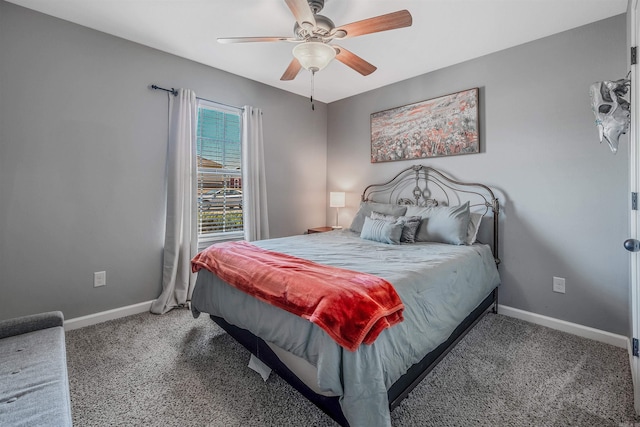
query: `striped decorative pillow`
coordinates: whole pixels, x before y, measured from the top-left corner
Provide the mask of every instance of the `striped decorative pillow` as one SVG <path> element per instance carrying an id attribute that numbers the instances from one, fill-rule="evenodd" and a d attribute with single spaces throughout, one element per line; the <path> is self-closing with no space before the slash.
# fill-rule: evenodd
<path id="1" fill-rule="evenodd" d="M 402 222 L 403 224 L 402 233 L 400 241 L 407 243 L 415 243 L 415 236 L 420 225 L 421 220 L 421 216 L 400 216 L 398 217 L 377 212 L 373 211 L 370 216 L 372 220 L 384 220 L 390 222 Z"/>
<path id="2" fill-rule="evenodd" d="M 360 237 L 364 239 L 390 244 L 399 244 L 402 233 L 403 223 L 401 222 L 392 222 L 381 220 L 374 220 L 369 217 L 365 217 Z"/>

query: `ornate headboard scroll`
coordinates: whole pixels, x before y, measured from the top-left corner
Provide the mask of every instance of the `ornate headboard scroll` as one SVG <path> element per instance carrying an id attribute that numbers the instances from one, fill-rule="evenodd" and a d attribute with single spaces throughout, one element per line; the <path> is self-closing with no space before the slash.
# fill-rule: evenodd
<path id="1" fill-rule="evenodd" d="M 497 264 L 501 263 L 498 254 L 499 220 L 500 207 L 499 202 L 490 188 L 483 184 L 457 181 L 438 170 L 424 165 L 415 165 L 401 171 L 393 178 L 385 183 L 368 185 L 362 195 L 362 201 L 373 201 L 385 203 L 422 206 L 436 206 L 440 205 L 449 206 L 461 204 L 469 201 L 471 211 L 480 213 L 486 217 L 490 212 L 493 219 L 493 237 L 492 252 Z"/>

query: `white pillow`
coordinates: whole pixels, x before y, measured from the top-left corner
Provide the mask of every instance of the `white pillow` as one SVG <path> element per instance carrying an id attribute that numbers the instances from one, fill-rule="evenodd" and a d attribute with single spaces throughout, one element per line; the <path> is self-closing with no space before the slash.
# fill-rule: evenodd
<path id="1" fill-rule="evenodd" d="M 482 218 L 483 218 L 483 214 L 479 213 L 470 213 L 469 225 L 467 230 L 466 245 L 472 245 L 476 240 Z"/>

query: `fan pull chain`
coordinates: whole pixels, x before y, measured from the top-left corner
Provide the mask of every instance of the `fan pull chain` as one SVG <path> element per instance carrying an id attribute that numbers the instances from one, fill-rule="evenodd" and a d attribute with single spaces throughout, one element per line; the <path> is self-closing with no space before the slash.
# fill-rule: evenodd
<path id="1" fill-rule="evenodd" d="M 315 71 L 312 70 L 311 81 L 311 93 L 310 100 L 313 112 L 315 110 L 313 98 L 314 90 L 314 81 Z"/>

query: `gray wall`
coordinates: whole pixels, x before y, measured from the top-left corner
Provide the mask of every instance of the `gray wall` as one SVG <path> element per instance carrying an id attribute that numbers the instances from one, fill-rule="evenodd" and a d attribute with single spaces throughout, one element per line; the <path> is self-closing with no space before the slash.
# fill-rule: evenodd
<path id="1" fill-rule="evenodd" d="M 485 182 L 497 189 L 503 203 L 502 234 L 502 304 L 621 334 L 628 334 L 628 257 L 620 245 L 627 236 L 628 152 L 625 138 L 616 156 L 598 142 L 587 90 L 593 81 L 620 78 L 626 74 L 625 23 L 623 15 L 330 104 L 317 103 L 313 113 L 307 99 L 111 36 L 24 9 L 0 0 L 0 319 L 58 308 L 71 318 L 154 299 L 160 291 L 164 214 L 164 180 L 167 103 L 165 94 L 147 89 L 149 84 L 194 89 L 199 96 L 233 105 L 251 104 L 263 108 L 271 234 L 275 237 L 301 233 L 308 227 L 321 225 L 335 213 L 326 208 L 326 191 L 348 190 L 348 207 L 341 210 L 341 223 L 348 224 L 356 210 L 359 194 L 366 184 L 385 179 L 413 162 L 369 164 L 369 117 L 370 113 L 473 87 L 480 87 L 482 154 L 425 160 L 461 179 Z M 566 277 L 566 295 L 551 292 L 551 276 Z M 93 271 L 107 270 L 107 287 L 93 289 Z"/>
<path id="2" fill-rule="evenodd" d="M 328 105 L 328 189 L 349 191 L 346 209 L 342 209 L 342 222 L 348 224 L 356 210 L 360 193 L 365 185 L 390 178 L 398 171 L 415 163 L 423 163 L 443 169 L 459 179 L 486 183 L 498 190 L 504 208 L 501 224 L 501 304 L 628 336 L 628 255 L 622 247 L 628 228 L 628 144 L 625 136 L 617 154 L 613 156 L 606 143 L 600 146 L 588 95 L 589 85 L 596 81 L 617 79 L 626 76 L 626 24 L 624 14 L 612 18 L 385 87 Z M 370 164 L 370 113 L 474 87 L 480 87 L 480 117 L 482 153 L 474 155 L 374 164 Z M 566 294 L 552 293 L 552 276 L 566 277 Z"/>
<path id="3" fill-rule="evenodd" d="M 327 105 L 318 102 L 312 113 L 308 99 L 86 28 L 0 1 L 0 319 L 48 310 L 62 310 L 67 319 L 155 299 L 161 290 L 161 268 L 164 231 L 164 180 L 167 132 L 167 94 L 147 88 L 152 83 L 165 87 L 183 87 L 195 90 L 198 96 L 232 105 L 250 104 L 263 109 L 271 237 L 303 233 L 306 228 L 325 224 L 326 176 Z M 107 271 L 107 287 L 93 288 L 93 271 Z"/>

